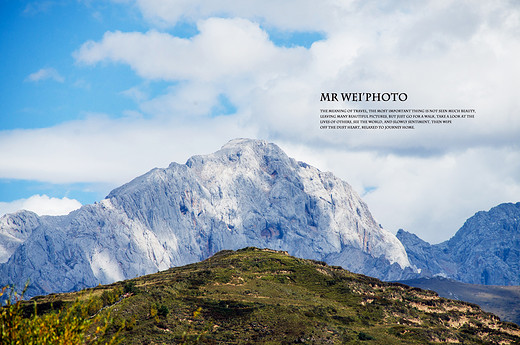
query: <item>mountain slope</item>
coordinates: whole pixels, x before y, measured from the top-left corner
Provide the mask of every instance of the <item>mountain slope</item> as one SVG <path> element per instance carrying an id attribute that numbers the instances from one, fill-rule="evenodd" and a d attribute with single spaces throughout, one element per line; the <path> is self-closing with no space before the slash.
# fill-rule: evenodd
<path id="1" fill-rule="evenodd" d="M 458 282 L 453 280 L 440 277 L 424 278 L 400 281 L 402 284 L 435 291 L 442 297 L 464 301 L 478 305 L 484 310 L 492 313 L 498 316 L 504 321 L 509 321 L 520 325 L 520 286 L 499 286 L 470 284 Z"/>
<path id="2" fill-rule="evenodd" d="M 106 286 L 100 286 L 83 293 L 43 296 L 28 302 L 28 308 L 34 310 L 33 301 L 37 302 L 40 309 L 79 298 L 93 298 L 98 308 L 105 306 L 104 312 L 110 312 L 116 327 L 123 325 L 124 344 L 198 343 L 217 344 L 288 344 L 297 343 L 320 344 L 358 344 L 365 341 L 370 344 L 426 344 L 443 343 L 486 344 L 510 344 L 520 341 L 520 328 L 513 324 L 502 323 L 496 316 L 482 312 L 476 305 L 440 298 L 435 293 L 395 283 L 385 283 L 376 279 L 351 273 L 338 267 L 332 267 L 320 262 L 289 257 L 285 252 L 247 248 L 235 252 L 229 251 L 220 252 L 205 261 Z"/>
<path id="3" fill-rule="evenodd" d="M 106 199 L 93 205 L 88 205 L 65 216 L 39 218 L 28 239 L 16 249 L 5 264 L 0 265 L 0 284 L 12 283 L 22 287 L 28 278 L 31 282 L 28 295 L 64 291 L 71 291 L 103 283 L 108 283 L 202 260 L 223 249 L 236 249 L 248 246 L 267 247 L 288 252 L 296 256 L 327 261 L 355 271 L 390 280 L 405 279 L 413 273 L 404 248 L 394 235 L 379 227 L 365 204 L 348 184 L 328 173 L 289 158 L 277 145 L 258 140 L 238 139 L 230 142 L 220 150 L 210 155 L 192 157 L 184 164 L 172 163 L 167 169 L 155 169 L 112 191 Z"/>
<path id="4" fill-rule="evenodd" d="M 440 275 L 471 284 L 500 285 L 520 285 L 520 203 L 506 203 L 497 206 L 486 212 L 482 211 L 469 218 L 457 233 L 450 240 L 436 245 L 432 245 L 419 239 L 414 235 L 399 229 L 397 236 L 405 247 L 412 264 L 422 270 L 422 276 Z"/>
<path id="5" fill-rule="evenodd" d="M 0 263 L 5 263 L 14 252 L 31 234 L 33 229 L 34 229 L 40 225 L 39 217 L 35 213 L 28 211 L 20 211 L 15 213 L 5 215 L 0 218 Z"/>

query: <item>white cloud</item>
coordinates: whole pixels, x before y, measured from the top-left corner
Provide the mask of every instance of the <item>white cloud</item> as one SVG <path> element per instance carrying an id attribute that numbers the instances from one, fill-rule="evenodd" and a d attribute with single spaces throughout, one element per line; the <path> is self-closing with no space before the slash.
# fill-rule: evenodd
<path id="1" fill-rule="evenodd" d="M 3 215 L 7 213 L 12 213 L 22 209 L 32 211 L 39 215 L 64 215 L 81 207 L 81 203 L 74 199 L 70 199 L 66 197 L 60 199 L 60 198 L 49 197 L 46 195 L 34 195 L 28 198 L 15 200 L 11 202 L 0 202 L 0 215 Z"/>
<path id="2" fill-rule="evenodd" d="M 139 87 L 135 86 L 121 92 L 120 94 L 121 94 L 137 102 L 142 102 L 148 99 L 148 94 Z"/>
<path id="3" fill-rule="evenodd" d="M 309 49 L 276 47 L 258 24 L 245 19 L 211 18 L 197 21 L 200 33 L 188 40 L 155 31 L 144 33 L 107 32 L 100 42 L 89 41 L 75 53 L 77 61 L 87 64 L 110 61 L 128 64 L 143 78 L 182 81 L 161 97 L 144 102 L 141 109 L 153 116 L 158 114 L 185 115 L 191 111 L 195 115 L 207 114 L 222 92 L 238 107 L 241 114 L 248 114 L 264 137 L 293 138 L 309 143 L 333 146 L 341 144 L 354 149 L 377 150 L 422 155 L 472 147 L 476 145 L 518 145 L 517 134 L 520 130 L 520 118 L 514 115 L 520 104 L 515 92 L 520 86 L 520 68 L 516 62 L 520 52 L 520 40 L 511 35 L 516 29 L 484 15 L 488 7 L 476 7 L 469 3 L 435 2 L 423 7 L 411 7 L 411 12 L 384 12 L 368 5 L 360 7 L 360 14 L 353 13 L 342 26 L 331 28 L 327 39 L 316 43 Z M 389 91 L 408 92 L 409 100 L 401 107 L 416 108 L 472 108 L 477 110 L 477 119 L 443 127 L 427 126 L 410 132 L 320 132 L 317 123 L 318 109 L 328 105 L 319 102 L 319 94 L 324 91 Z M 506 9 L 497 8 L 496 18 L 504 19 Z M 451 26 L 452 18 L 462 18 L 457 26 Z M 365 104 L 349 104 L 355 107 L 371 107 Z"/>
<path id="4" fill-rule="evenodd" d="M 240 17 L 258 21 L 267 25 L 289 30 L 295 30 L 299 31 L 313 29 L 325 29 L 334 21 L 348 19 L 351 12 L 355 10 L 357 1 L 344 1 L 324 0 L 319 3 L 309 0 L 264 1 L 260 0 L 240 1 L 235 0 L 213 1 L 191 0 L 172 1 L 162 0 L 135 0 L 136 4 L 146 18 L 151 22 L 162 27 L 174 26 L 179 21 L 196 21 L 216 16 Z"/>
<path id="5" fill-rule="evenodd" d="M 142 78 L 166 80 L 183 80 L 222 81 L 222 78 L 230 78 L 246 79 L 263 72 L 266 66 L 274 73 L 281 73 L 295 63 L 294 58 L 298 57 L 297 53 L 300 49 L 289 49 L 277 48 L 269 39 L 266 33 L 256 24 L 244 19 L 231 19 L 212 18 L 198 23 L 200 34 L 190 39 L 180 38 L 153 30 L 146 33 L 133 32 L 129 33 L 117 32 L 107 32 L 100 42 L 88 41 L 74 55 L 78 62 L 86 64 L 93 64 L 103 61 L 110 61 L 129 64 Z"/>
<path id="6" fill-rule="evenodd" d="M 57 82 L 63 83 L 65 81 L 64 77 L 60 75 L 58 71 L 53 68 L 43 68 L 29 75 L 26 79 L 28 81 L 34 82 L 38 82 L 44 80 L 53 80 Z"/>
<path id="7" fill-rule="evenodd" d="M 77 88 L 86 89 L 84 90 L 90 91 L 91 89 L 91 84 L 88 82 L 82 79 L 77 79 L 73 84 L 74 87 Z"/>
<path id="8" fill-rule="evenodd" d="M 234 137 L 252 136 L 253 132 L 234 119 L 226 117 L 189 122 L 147 120 L 130 112 L 129 118 L 111 119 L 105 116 L 93 114 L 84 120 L 72 121 L 48 128 L 5 131 L 0 132 L 0 176 L 4 178 L 46 181 L 54 183 L 97 182 L 119 185 L 155 167 L 165 167 L 173 161 L 184 162 L 192 155 L 213 151 Z"/>
<path id="9" fill-rule="evenodd" d="M 53 7 L 58 4 L 54 1 L 33 1 L 29 3 L 28 3 L 25 8 L 23 12 L 24 16 L 25 15 L 33 16 L 38 14 L 47 12 Z"/>

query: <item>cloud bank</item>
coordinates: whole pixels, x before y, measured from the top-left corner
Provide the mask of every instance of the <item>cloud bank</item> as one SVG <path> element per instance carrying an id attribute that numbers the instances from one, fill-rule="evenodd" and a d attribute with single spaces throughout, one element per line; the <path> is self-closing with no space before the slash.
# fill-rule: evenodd
<path id="1" fill-rule="evenodd" d="M 34 195 L 26 199 L 20 199 L 10 202 L 0 202 L 0 216 L 1 216 L 7 213 L 12 213 L 19 210 L 28 210 L 34 212 L 40 216 L 45 215 L 65 215 L 81 207 L 82 206 L 80 202 L 74 199 L 70 199 L 66 197 L 62 198 L 55 198 L 44 195 Z"/>

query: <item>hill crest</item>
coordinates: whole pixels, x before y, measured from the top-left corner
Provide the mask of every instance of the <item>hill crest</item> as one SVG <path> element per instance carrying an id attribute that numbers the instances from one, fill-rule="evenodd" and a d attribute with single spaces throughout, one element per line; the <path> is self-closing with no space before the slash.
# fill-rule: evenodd
<path id="1" fill-rule="evenodd" d="M 197 340 L 201 343 L 252 343 L 275 344 L 304 343 L 329 344 L 353 344 L 369 340 L 373 344 L 387 344 L 463 343 L 468 344 L 497 343 L 510 344 L 520 341 L 520 328 L 513 324 L 500 322 L 497 316 L 484 312 L 474 304 L 440 298 L 436 293 L 395 283 L 384 282 L 317 261 L 292 257 L 283 252 L 254 248 L 245 248 L 237 251 L 221 251 L 204 261 L 105 286 L 89 289 L 87 293 L 76 293 L 44 296 L 33 299 L 38 303 L 47 304 L 88 296 L 104 300 L 105 309 L 114 319 L 114 325 L 125 325 L 123 334 L 126 344 L 186 342 Z M 128 286 L 131 293 L 123 295 Z"/>

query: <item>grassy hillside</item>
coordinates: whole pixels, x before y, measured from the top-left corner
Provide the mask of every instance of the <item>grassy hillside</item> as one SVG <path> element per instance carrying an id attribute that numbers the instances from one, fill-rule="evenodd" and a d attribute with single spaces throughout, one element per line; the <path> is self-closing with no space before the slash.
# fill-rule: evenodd
<path id="1" fill-rule="evenodd" d="M 295 344 L 421 344 L 457 342 L 467 344 L 520 343 L 520 328 L 513 324 L 500 322 L 496 316 L 482 311 L 477 305 L 440 298 L 436 293 L 395 283 L 386 283 L 319 262 L 294 258 L 282 252 L 247 248 L 239 251 L 224 251 L 203 262 L 175 268 L 107 286 L 100 286 L 82 293 L 58 294 L 33 298 L 41 310 L 66 304 L 78 298 L 93 300 L 97 309 L 104 307 L 100 314 L 109 312 L 113 319 L 112 330 L 121 329 L 125 344 L 201 343 L 206 344 Z"/>
<path id="2" fill-rule="evenodd" d="M 492 313 L 498 316 L 503 320 L 514 322 L 520 325 L 520 286 L 503 286 L 479 285 L 463 283 L 444 278 L 436 277 L 434 278 L 425 278 L 403 281 L 401 282 L 407 285 L 421 288 L 433 290 L 443 297 L 465 301 L 477 304 L 484 310 Z"/>

